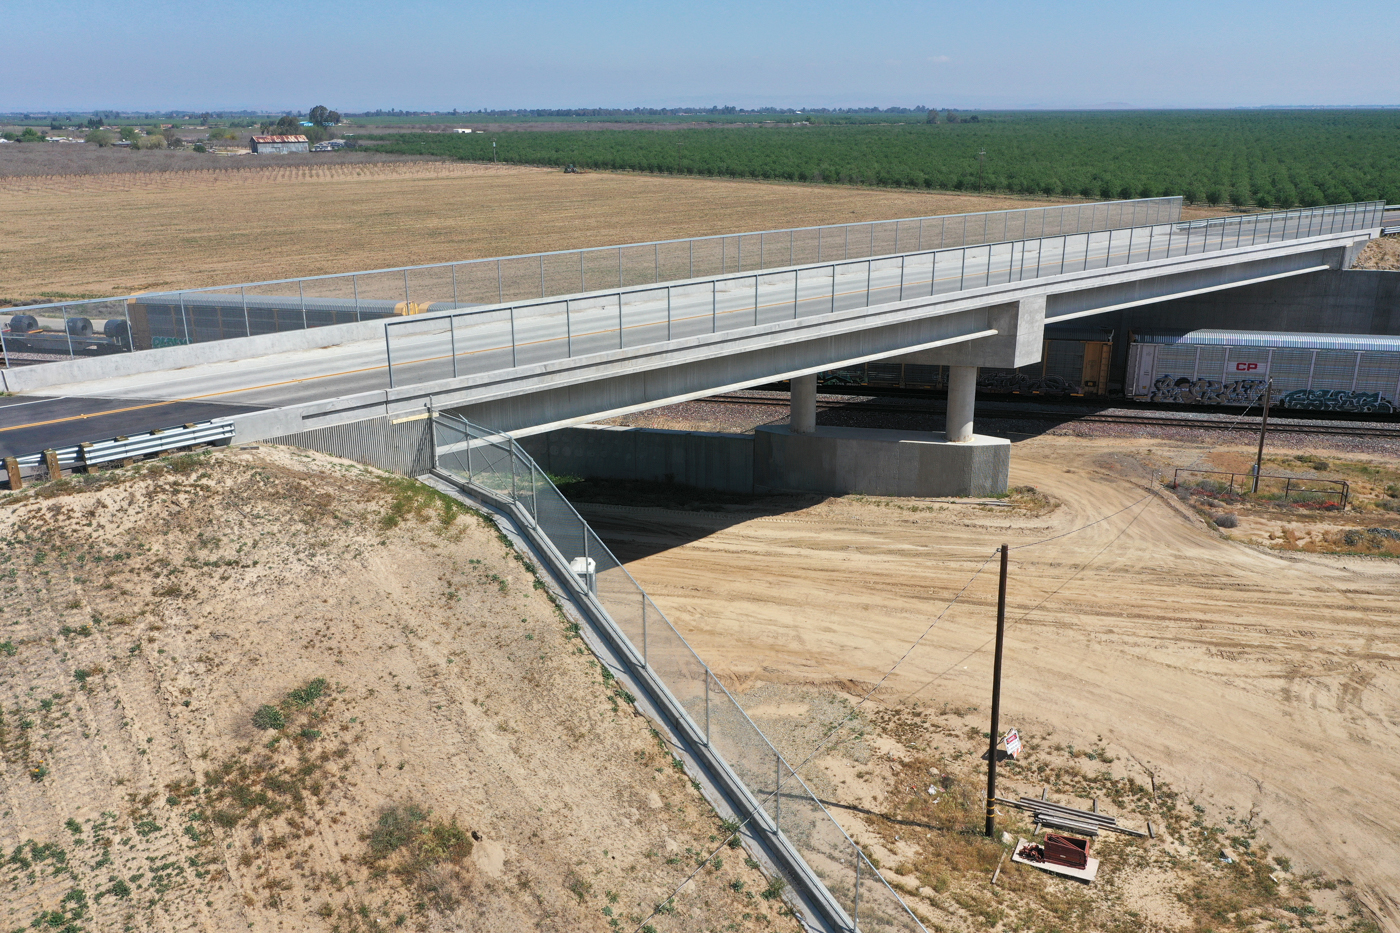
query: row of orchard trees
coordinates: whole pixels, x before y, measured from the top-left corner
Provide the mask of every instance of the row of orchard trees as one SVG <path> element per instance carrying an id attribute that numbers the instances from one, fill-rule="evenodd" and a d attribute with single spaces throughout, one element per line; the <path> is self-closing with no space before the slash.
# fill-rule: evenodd
<path id="1" fill-rule="evenodd" d="M 415 134 L 393 137 L 393 150 L 487 161 L 494 155 L 501 161 L 588 168 L 953 190 L 978 190 L 1050 196 L 1117 198 L 1181 195 L 1189 202 L 1261 207 L 1290 207 L 1367 200 L 1400 201 L 1400 113 L 1380 110 L 1290 111 L 999 113 L 954 125 L 819 126 L 719 128 L 663 132 L 605 131 L 515 132 L 497 134 Z M 985 150 L 980 182 L 978 150 Z"/>

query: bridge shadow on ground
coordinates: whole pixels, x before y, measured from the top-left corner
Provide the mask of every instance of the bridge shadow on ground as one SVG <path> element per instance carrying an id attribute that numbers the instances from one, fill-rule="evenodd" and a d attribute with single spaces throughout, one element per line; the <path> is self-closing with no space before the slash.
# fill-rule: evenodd
<path id="1" fill-rule="evenodd" d="M 819 494 L 791 494 L 757 495 L 710 490 L 676 484 L 631 480 L 587 479 L 561 482 L 558 487 L 619 560 L 626 563 L 696 541 L 733 526 L 755 519 L 777 517 L 809 508 L 827 498 Z"/>

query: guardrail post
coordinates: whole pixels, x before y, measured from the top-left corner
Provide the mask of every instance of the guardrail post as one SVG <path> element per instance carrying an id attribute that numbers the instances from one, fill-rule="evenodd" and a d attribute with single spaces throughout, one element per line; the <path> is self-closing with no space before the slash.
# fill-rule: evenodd
<path id="1" fill-rule="evenodd" d="M 8 479 L 9 490 L 13 491 L 21 489 L 23 484 L 19 465 L 16 457 L 11 456 L 4 458 L 4 462 Z M 707 712 L 707 740 L 708 738 L 708 680 L 707 682 L 706 710 Z"/>
<path id="2" fill-rule="evenodd" d="M 54 480 L 61 477 L 61 466 L 58 455 L 56 450 L 51 448 L 43 450 L 43 455 L 49 479 Z"/>

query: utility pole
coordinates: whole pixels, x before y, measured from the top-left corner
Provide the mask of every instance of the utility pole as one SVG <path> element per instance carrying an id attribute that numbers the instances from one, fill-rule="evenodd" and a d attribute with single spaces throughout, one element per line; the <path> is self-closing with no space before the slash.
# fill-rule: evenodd
<path id="1" fill-rule="evenodd" d="M 978 156 L 979 166 L 979 181 L 978 186 L 979 194 L 983 191 L 983 164 L 986 153 L 984 148 L 979 150 Z"/>
<path id="2" fill-rule="evenodd" d="M 1271 400 L 1272 380 L 1268 379 L 1266 386 L 1256 462 L 1255 471 L 1251 493 L 1258 493 L 1265 439 L 1268 423 Z"/>
<path id="3" fill-rule="evenodd" d="M 991 705 L 991 725 L 988 760 L 986 821 L 985 832 L 988 839 L 994 835 L 995 824 L 997 747 L 999 743 L 999 725 L 1001 678 L 1004 640 L 1008 558 L 1008 544 L 1002 544 L 1000 551 L 1000 571 L 992 698 Z"/>

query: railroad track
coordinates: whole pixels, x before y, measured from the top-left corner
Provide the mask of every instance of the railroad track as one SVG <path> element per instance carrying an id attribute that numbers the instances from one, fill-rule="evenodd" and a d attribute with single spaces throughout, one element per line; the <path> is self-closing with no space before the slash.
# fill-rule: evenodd
<path id="1" fill-rule="evenodd" d="M 1244 420 L 1228 418 L 1204 418 L 1165 413 L 1150 415 L 1095 415 L 1040 408 L 1027 408 L 1005 411 L 977 411 L 977 421 L 1036 420 L 1060 420 L 1071 422 L 1190 428 L 1210 430 L 1240 429 L 1253 430 L 1259 425 L 1257 416 Z M 1270 423 L 1269 432 L 1274 433 L 1305 434 L 1375 438 L 1400 438 L 1400 426 L 1385 424 L 1291 424 L 1288 420 L 1275 417 Z M 818 401 L 818 410 L 841 409 L 883 413 L 928 414 L 932 410 L 911 405 L 895 405 L 854 401 L 846 403 Z M 787 400 L 770 396 L 730 395 L 710 397 L 702 401 L 713 403 L 788 408 Z"/>

